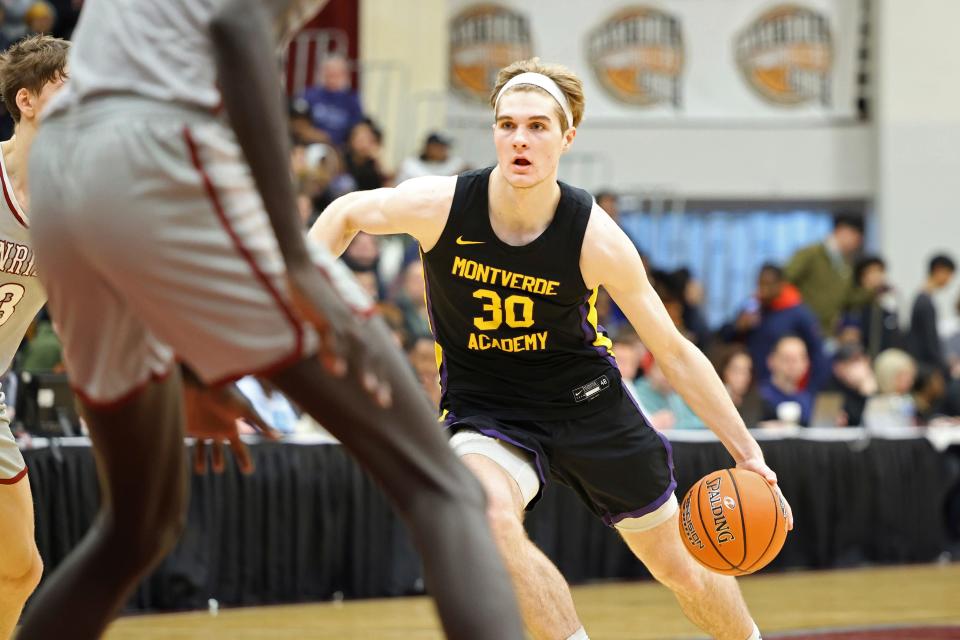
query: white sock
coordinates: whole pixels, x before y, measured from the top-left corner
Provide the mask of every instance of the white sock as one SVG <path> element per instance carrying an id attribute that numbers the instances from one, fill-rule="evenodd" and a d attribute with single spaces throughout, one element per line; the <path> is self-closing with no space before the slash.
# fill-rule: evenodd
<path id="1" fill-rule="evenodd" d="M 566 639 L 568 640 L 590 640 L 583 626 L 582 626 Z"/>
<path id="2" fill-rule="evenodd" d="M 762 640 L 762 638 L 759 629 L 754 622 L 753 630 L 750 636 L 745 640 Z"/>

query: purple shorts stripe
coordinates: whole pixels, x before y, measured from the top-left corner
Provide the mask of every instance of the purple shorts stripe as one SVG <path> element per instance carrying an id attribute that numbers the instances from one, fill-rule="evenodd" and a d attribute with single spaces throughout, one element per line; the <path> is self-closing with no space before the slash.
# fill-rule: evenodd
<path id="1" fill-rule="evenodd" d="M 672 454 L 672 446 L 668 438 L 651 427 L 644 412 L 624 384 L 624 393 L 628 395 L 648 426 L 655 432 L 663 444 L 666 451 L 668 467 L 670 474 L 670 482 L 666 490 L 655 500 L 637 510 L 618 514 L 607 514 L 603 516 L 603 521 L 609 526 L 613 526 L 624 519 L 641 517 L 654 511 L 665 504 L 676 489 L 677 485 L 674 470 L 674 464 Z"/>

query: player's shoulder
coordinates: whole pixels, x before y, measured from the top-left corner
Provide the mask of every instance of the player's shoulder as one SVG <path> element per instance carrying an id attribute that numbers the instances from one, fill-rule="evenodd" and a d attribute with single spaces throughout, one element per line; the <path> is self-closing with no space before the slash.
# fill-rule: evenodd
<path id="1" fill-rule="evenodd" d="M 438 215 L 445 215 L 449 210 L 455 194 L 457 180 L 457 176 L 423 176 L 408 179 L 393 189 L 385 205 L 386 209 L 398 213 L 420 217 L 432 217 Z"/>

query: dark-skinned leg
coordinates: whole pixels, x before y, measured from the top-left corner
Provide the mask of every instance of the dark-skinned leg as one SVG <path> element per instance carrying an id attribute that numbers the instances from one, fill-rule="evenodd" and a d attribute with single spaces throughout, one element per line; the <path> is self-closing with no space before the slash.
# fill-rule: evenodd
<path id="1" fill-rule="evenodd" d="M 362 389 L 355 374 L 345 379 L 331 376 L 316 358 L 305 359 L 271 378 L 282 391 L 341 440 L 361 465 L 376 479 L 408 525 L 424 563 L 428 588 L 436 601 L 447 637 L 462 640 L 520 640 L 523 636 L 518 610 L 508 575 L 497 550 L 485 516 L 485 498 L 478 482 L 454 455 L 421 388 L 417 384 L 408 365 L 396 350 L 383 323 L 375 321 L 367 338 L 367 348 L 384 356 L 389 367 L 386 376 L 393 390 L 393 405 L 388 409 L 379 408 Z"/>
<path id="2" fill-rule="evenodd" d="M 176 370 L 162 381 L 149 383 L 128 400 L 116 407 L 101 409 L 83 407 L 97 459 L 102 504 L 93 525 L 79 545 L 44 584 L 30 605 L 18 638 L 22 640 L 82 640 L 98 638 L 144 576 L 175 544 L 184 525 L 188 494 L 186 456 L 183 438 L 183 417 L 180 373 Z"/>

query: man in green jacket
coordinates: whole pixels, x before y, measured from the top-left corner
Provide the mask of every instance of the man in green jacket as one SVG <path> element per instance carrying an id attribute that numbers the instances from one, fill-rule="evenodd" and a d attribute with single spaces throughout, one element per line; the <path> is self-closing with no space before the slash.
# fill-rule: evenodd
<path id="1" fill-rule="evenodd" d="M 799 289 L 805 303 L 811 308 L 818 319 L 825 338 L 835 335 L 840 315 L 845 306 L 853 302 L 857 295 L 852 275 L 852 262 L 863 244 L 864 220 L 860 215 L 844 213 L 834 217 L 834 230 L 821 242 L 800 249 L 791 257 L 784 270 L 785 277 Z"/>

